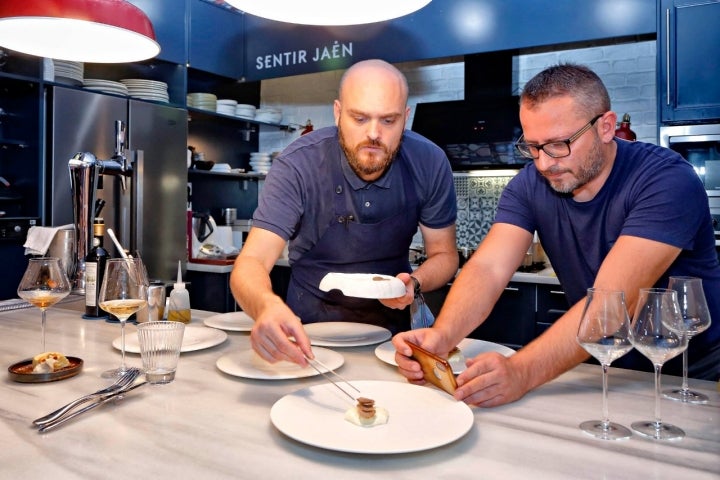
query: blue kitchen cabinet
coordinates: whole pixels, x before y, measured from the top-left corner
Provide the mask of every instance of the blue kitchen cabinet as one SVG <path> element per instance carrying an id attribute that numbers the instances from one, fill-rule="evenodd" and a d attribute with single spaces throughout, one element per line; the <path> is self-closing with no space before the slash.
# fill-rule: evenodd
<path id="1" fill-rule="evenodd" d="M 658 73 L 660 122 L 665 124 L 694 122 L 701 123 L 720 121 L 720 27 L 720 0 L 661 0 L 660 5 L 658 25 Z"/>
<path id="2" fill-rule="evenodd" d="M 236 10 L 229 9 L 199 0 L 190 0 L 190 5 L 188 57 L 188 66 L 194 69 L 240 80 L 244 74 L 244 64 L 245 60 L 244 39 L 245 32 L 244 21 L 244 14 Z"/>

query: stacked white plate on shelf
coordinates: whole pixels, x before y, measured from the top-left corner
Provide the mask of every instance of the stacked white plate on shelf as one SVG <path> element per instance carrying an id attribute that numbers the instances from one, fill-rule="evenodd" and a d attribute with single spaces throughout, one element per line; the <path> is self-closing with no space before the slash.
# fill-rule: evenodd
<path id="1" fill-rule="evenodd" d="M 194 108 L 206 110 L 217 111 L 217 96 L 213 94 L 209 93 L 203 93 L 191 93 L 187 95 L 187 105 Z"/>
<path id="2" fill-rule="evenodd" d="M 54 78 L 56 82 L 79 86 L 83 85 L 84 68 L 84 64 L 81 62 L 68 61 L 55 59 L 54 62 Z"/>
<path id="3" fill-rule="evenodd" d="M 128 87 L 128 95 L 137 98 L 162 102 L 169 103 L 168 85 L 164 82 L 152 80 L 140 79 L 122 79 L 119 81 Z"/>
<path id="4" fill-rule="evenodd" d="M 83 88 L 89 90 L 97 91 L 119 95 L 127 96 L 129 92 L 127 86 L 120 82 L 101 79 L 91 79 L 87 78 L 83 80 Z"/>
<path id="5" fill-rule="evenodd" d="M 255 110 L 255 116 L 254 120 L 261 122 L 277 124 L 282 120 L 282 110 L 277 108 L 273 108 L 268 107 Z"/>
<path id="6" fill-rule="evenodd" d="M 253 171 L 260 173 L 268 173 L 272 163 L 270 154 L 265 152 L 254 152 L 250 154 L 250 165 Z"/>
<path id="7" fill-rule="evenodd" d="M 235 108 L 235 116 L 240 118 L 249 119 L 255 119 L 256 107 L 248 104 L 237 104 Z"/>
<path id="8" fill-rule="evenodd" d="M 218 99 L 216 102 L 216 112 L 222 114 L 231 116 L 235 116 L 236 107 L 237 105 L 237 101 L 230 99 Z"/>

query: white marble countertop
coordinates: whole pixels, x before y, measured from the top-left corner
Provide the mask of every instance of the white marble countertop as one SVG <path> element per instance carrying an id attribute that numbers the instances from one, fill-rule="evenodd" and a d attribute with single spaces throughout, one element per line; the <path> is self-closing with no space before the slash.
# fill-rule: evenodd
<path id="1" fill-rule="evenodd" d="M 270 421 L 270 409 L 277 400 L 296 390 L 324 382 L 322 377 L 276 381 L 250 380 L 224 374 L 214 366 L 218 357 L 248 345 L 248 333 L 232 332 L 222 345 L 181 355 L 176 381 L 168 385 L 141 388 L 120 402 L 108 404 L 53 431 L 40 435 L 31 425 L 31 420 L 82 394 L 94 391 L 105 384 L 99 373 L 120 363 L 120 354 L 110 344 L 121 332 L 118 324 L 82 319 L 69 303 L 48 310 L 47 348 L 83 358 L 84 370 L 72 379 L 42 384 L 16 383 L 6 375 L 0 383 L 0 476 L 4 478 L 103 479 L 151 478 L 196 479 L 274 478 L 343 479 L 525 478 L 579 479 L 633 478 L 638 479 L 720 479 L 720 393 L 713 382 L 691 381 L 691 385 L 712 397 L 708 405 L 687 405 L 667 400 L 662 401 L 663 418 L 685 429 L 688 437 L 676 442 L 655 442 L 636 436 L 622 442 L 608 442 L 595 439 L 578 430 L 578 423 L 601 416 L 601 375 L 599 366 L 581 365 L 515 403 L 492 409 L 473 409 L 475 422 L 468 434 L 447 446 L 411 454 L 381 455 L 358 455 L 315 448 L 292 440 L 277 430 Z M 612 368 L 610 379 L 610 410 L 612 419 L 625 425 L 653 416 L 653 375 Z M 40 314 L 36 308 L 0 313 L 0 362 L 5 367 L 40 352 Z M 394 368 L 375 357 L 374 346 L 336 349 L 346 358 L 338 373 L 351 380 L 405 381 Z M 209 312 L 194 311 L 193 323 L 200 325 Z M 139 355 L 128 354 L 128 364 L 140 365 Z M 678 384 L 679 378 L 664 377 L 665 385 Z"/>

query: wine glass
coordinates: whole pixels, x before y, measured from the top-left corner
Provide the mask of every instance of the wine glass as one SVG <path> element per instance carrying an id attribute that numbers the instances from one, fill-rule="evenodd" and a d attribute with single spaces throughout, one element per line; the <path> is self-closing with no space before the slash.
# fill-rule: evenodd
<path id="1" fill-rule="evenodd" d="M 130 316 L 146 305 L 147 301 L 148 282 L 145 273 L 145 268 L 141 260 L 137 258 L 119 258 L 107 260 L 106 270 L 98 297 L 99 307 L 118 318 L 121 325 L 121 346 L 122 358 L 121 365 L 117 368 L 103 372 L 102 377 L 107 378 L 114 378 L 123 374 L 127 369 L 125 362 L 125 323 Z"/>
<path id="2" fill-rule="evenodd" d="M 17 291 L 18 296 L 35 306 L 41 309 L 41 324 L 42 352 L 45 352 L 45 340 L 46 310 L 69 294 L 71 290 L 71 285 L 65 270 L 58 257 L 41 257 L 30 259 Z"/>
<path id="3" fill-rule="evenodd" d="M 670 276 L 668 288 L 676 291 L 681 312 L 684 320 L 685 330 L 689 342 L 693 336 L 706 330 L 711 324 L 710 314 L 700 278 L 683 276 Z M 688 349 L 684 349 L 683 354 L 683 378 L 681 388 L 663 391 L 663 397 L 688 403 L 704 404 L 708 402 L 708 397 L 701 393 L 690 390 L 688 386 Z"/>
<path id="4" fill-rule="evenodd" d="M 632 422 L 631 428 L 640 434 L 656 439 L 667 440 L 684 438 L 685 434 L 683 430 L 673 425 L 661 421 L 660 407 L 661 373 L 662 365 L 668 360 L 680 354 L 687 348 L 688 340 L 684 330 L 684 322 L 677 299 L 677 292 L 671 289 L 655 288 L 640 289 L 638 301 L 630 332 L 630 339 L 634 347 L 650 360 L 654 364 L 655 380 L 655 419 L 651 421 Z"/>
<path id="5" fill-rule="evenodd" d="M 598 438 L 606 440 L 616 440 L 628 438 L 633 434 L 628 428 L 613 422 L 609 421 L 607 393 L 609 365 L 614 361 L 633 349 L 629 339 L 630 320 L 627 310 L 623 291 L 589 288 L 577 335 L 577 340 L 581 347 L 599 361 L 602 367 L 602 378 L 603 396 L 602 405 L 603 415 L 602 420 L 593 420 L 582 422 L 579 427 L 585 432 Z"/>

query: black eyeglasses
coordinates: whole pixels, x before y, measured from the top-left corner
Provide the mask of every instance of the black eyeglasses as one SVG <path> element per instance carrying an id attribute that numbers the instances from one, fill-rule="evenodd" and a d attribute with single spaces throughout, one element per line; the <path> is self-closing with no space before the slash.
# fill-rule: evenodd
<path id="1" fill-rule="evenodd" d="M 522 156 L 533 159 L 538 159 L 541 149 L 549 156 L 553 158 L 562 158 L 570 155 L 571 151 L 570 144 L 579 138 L 595 124 L 598 119 L 604 115 L 604 113 L 598 115 L 593 118 L 579 130 L 575 134 L 564 140 L 548 142 L 543 144 L 532 144 L 523 142 L 524 136 L 523 134 L 515 144 L 515 146 Z"/>

